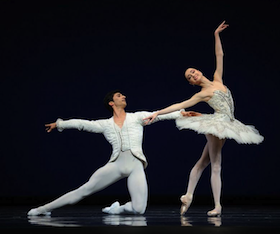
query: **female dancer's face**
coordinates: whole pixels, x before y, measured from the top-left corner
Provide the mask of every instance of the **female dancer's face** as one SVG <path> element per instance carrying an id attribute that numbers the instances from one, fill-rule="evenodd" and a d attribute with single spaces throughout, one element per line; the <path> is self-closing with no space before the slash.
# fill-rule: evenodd
<path id="1" fill-rule="evenodd" d="M 188 68 L 185 73 L 185 76 L 187 80 L 188 80 L 190 84 L 195 85 L 199 85 L 201 79 L 203 75 L 200 71 L 194 68 Z"/>

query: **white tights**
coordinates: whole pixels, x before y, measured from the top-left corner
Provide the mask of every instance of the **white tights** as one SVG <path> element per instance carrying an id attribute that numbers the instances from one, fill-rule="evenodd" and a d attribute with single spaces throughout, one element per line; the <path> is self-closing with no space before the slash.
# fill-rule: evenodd
<path id="1" fill-rule="evenodd" d="M 215 207 L 219 207 L 220 205 L 221 187 L 222 186 L 221 179 L 221 151 L 223 146 L 225 142 L 225 140 L 221 140 L 218 138 L 212 135 L 206 135 L 207 140 L 207 144 L 205 146 L 201 157 L 192 169 L 190 174 L 188 186 L 187 191 L 187 195 L 193 196 L 194 191 L 204 169 L 211 163 L 211 185 L 214 199 Z"/>
<path id="2" fill-rule="evenodd" d="M 108 163 L 104 166 L 100 168 L 90 177 L 89 181 L 77 189 L 69 192 L 55 200 L 39 208 L 40 208 L 46 211 L 51 211 L 60 207 L 71 204 L 75 204 L 81 200 L 85 197 L 97 192 L 107 187 L 117 181 L 123 178 L 128 177 L 127 182 L 128 188 L 132 201 L 120 206 L 115 210 L 115 214 L 129 213 L 138 214 L 143 214 L 146 210 L 148 190 L 147 185 L 146 178 L 142 162 L 134 156 L 132 155 L 131 151 L 124 151 L 126 152 L 121 152 L 119 156 L 116 161 Z"/>

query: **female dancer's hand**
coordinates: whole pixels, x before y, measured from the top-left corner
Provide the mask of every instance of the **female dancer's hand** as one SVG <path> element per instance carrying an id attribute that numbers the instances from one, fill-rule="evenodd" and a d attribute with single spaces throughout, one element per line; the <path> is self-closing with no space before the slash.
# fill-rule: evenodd
<path id="1" fill-rule="evenodd" d="M 49 124 L 45 124 L 46 130 L 48 133 L 52 131 L 52 130 L 56 128 L 56 123 L 51 123 Z"/>
<path id="2" fill-rule="evenodd" d="M 181 111 L 182 116 L 187 117 L 197 116 L 201 116 L 202 114 L 198 112 L 192 111 L 186 111 L 188 112 L 184 111 Z"/>
<path id="3" fill-rule="evenodd" d="M 218 27 L 215 31 L 215 34 L 219 34 L 221 32 L 229 26 L 227 23 L 226 25 L 224 20 Z"/>
<path id="4" fill-rule="evenodd" d="M 143 119 L 145 123 L 145 125 L 146 125 L 153 122 L 153 121 L 158 115 L 157 111 L 156 113 L 155 113 L 150 116 Z"/>

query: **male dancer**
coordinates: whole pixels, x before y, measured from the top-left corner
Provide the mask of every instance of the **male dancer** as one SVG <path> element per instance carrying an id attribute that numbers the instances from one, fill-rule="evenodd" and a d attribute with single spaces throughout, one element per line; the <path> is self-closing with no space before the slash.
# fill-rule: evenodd
<path id="1" fill-rule="evenodd" d="M 97 192 L 105 188 L 115 182 L 123 178 L 127 177 L 127 183 L 129 192 L 132 200 L 123 205 L 116 202 L 109 207 L 102 209 L 103 213 L 116 214 L 143 214 L 146 209 L 148 192 L 146 178 L 144 170 L 147 166 L 147 161 L 142 151 L 143 129 L 145 123 L 143 119 L 151 115 L 151 112 L 144 112 L 125 113 L 126 102 L 126 98 L 118 89 L 107 94 L 104 99 L 104 103 L 107 108 L 113 112 L 112 118 L 93 121 L 77 119 L 73 119 L 64 121 L 59 119 L 54 123 L 46 124 L 47 132 L 50 132 L 56 128 L 60 131 L 67 129 L 76 129 L 96 133 L 102 133 L 112 146 L 112 154 L 108 163 L 99 169 L 90 177 L 89 181 L 77 189 L 70 192 L 49 203 L 29 211 L 28 215 L 32 216 L 41 215 L 50 215 L 52 210 L 70 204 L 75 204 L 85 197 Z M 159 116 L 154 122 L 161 120 L 175 119 L 182 115 L 196 115 L 196 112 L 183 112 L 177 111 L 166 115 Z"/>

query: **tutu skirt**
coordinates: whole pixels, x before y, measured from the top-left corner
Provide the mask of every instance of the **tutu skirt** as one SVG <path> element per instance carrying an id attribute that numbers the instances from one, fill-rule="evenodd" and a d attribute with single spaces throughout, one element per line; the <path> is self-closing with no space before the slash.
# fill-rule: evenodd
<path id="1" fill-rule="evenodd" d="M 242 123 L 236 119 L 230 119 L 227 115 L 219 113 L 212 114 L 204 114 L 200 116 L 186 117 L 181 117 L 176 120 L 176 125 L 179 130 L 184 129 L 190 129 L 195 131 L 200 134 L 210 134 L 215 136 L 221 139 L 234 139 L 237 143 L 244 144 L 257 144 L 261 143 L 264 139 L 264 137 L 260 135 L 258 131 L 254 126 L 250 125 L 246 125 Z"/>

